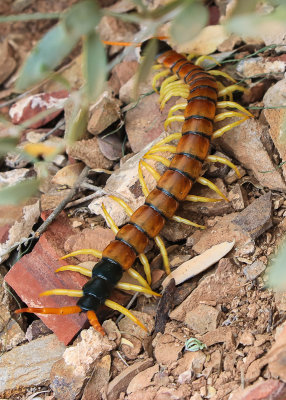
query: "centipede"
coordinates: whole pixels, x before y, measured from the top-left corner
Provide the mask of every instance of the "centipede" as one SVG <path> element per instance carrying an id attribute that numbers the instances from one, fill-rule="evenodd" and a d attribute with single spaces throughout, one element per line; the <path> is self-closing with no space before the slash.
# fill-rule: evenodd
<path id="1" fill-rule="evenodd" d="M 171 273 L 167 252 L 163 241 L 159 234 L 168 220 L 180 222 L 203 229 L 204 227 L 184 218 L 177 216 L 176 212 L 183 201 L 202 202 L 229 201 L 217 186 L 202 176 L 204 162 L 219 162 L 233 168 L 239 177 L 239 172 L 236 166 L 227 159 L 209 154 L 211 142 L 236 126 L 253 117 L 251 113 L 238 103 L 233 101 L 233 92 L 244 91 L 244 87 L 238 85 L 234 79 L 224 72 L 217 70 L 204 70 L 201 64 L 208 56 L 198 57 L 194 63 L 190 58 L 175 51 L 164 40 L 158 40 L 154 69 L 156 73 L 152 81 L 153 89 L 158 93 L 161 110 L 173 96 L 182 98 L 184 100 L 170 108 L 165 124 L 166 129 L 174 121 L 182 123 L 181 132 L 172 133 L 152 146 L 139 163 L 138 173 L 143 192 L 146 198 L 143 205 L 133 211 L 126 202 L 115 196 L 110 196 L 123 207 L 130 219 L 119 229 L 103 205 L 103 211 L 107 221 L 116 235 L 102 252 L 94 249 L 82 249 L 65 255 L 62 259 L 83 254 L 91 254 L 100 259 L 91 271 L 79 265 L 68 265 L 60 267 L 56 272 L 75 271 L 90 278 L 81 290 L 63 289 L 53 289 L 43 292 L 40 296 L 55 295 L 65 295 L 79 297 L 76 305 L 57 308 L 36 308 L 30 307 L 19 309 L 17 313 L 55 314 L 64 315 L 84 312 L 92 326 L 104 336 L 104 331 L 96 315 L 100 306 L 104 305 L 125 315 L 147 332 L 145 325 L 126 308 L 110 299 L 111 293 L 115 288 L 140 292 L 159 297 L 160 295 L 151 289 L 151 275 L 149 262 L 145 254 L 149 241 L 155 241 L 161 253 L 166 274 Z M 222 199 L 198 196 L 189 193 L 196 182 L 207 186 L 215 191 Z M 156 187 L 149 191 L 142 173 L 143 168 L 147 169 L 156 180 Z M 166 168 L 162 175 L 148 163 L 148 159 L 162 163 Z M 122 282 L 122 277 L 125 270 L 138 281 L 138 285 Z M 230 117 L 237 117 L 234 121 L 214 131 L 214 124 Z M 143 264 L 146 279 L 141 276 L 133 267 L 137 258 Z M 223 77 L 232 83 L 226 87 L 217 77 Z M 173 155 L 170 159 L 157 154 L 165 151 Z M 141 43 L 141 55 L 148 45 L 149 41 Z"/>

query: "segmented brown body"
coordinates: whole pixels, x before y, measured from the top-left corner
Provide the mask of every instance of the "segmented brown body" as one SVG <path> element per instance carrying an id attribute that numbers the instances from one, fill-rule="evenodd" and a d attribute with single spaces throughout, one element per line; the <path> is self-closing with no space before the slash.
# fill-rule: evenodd
<path id="1" fill-rule="evenodd" d="M 185 120 L 182 129 L 182 137 L 177 144 L 177 152 L 171 162 L 170 166 L 160 178 L 155 189 L 150 192 L 144 204 L 133 213 L 129 222 L 120 229 L 115 240 L 108 245 L 103 252 L 103 256 L 118 262 L 124 270 L 129 269 L 135 261 L 137 254 L 144 252 L 150 238 L 157 236 L 164 226 L 166 220 L 174 215 L 181 201 L 185 199 L 196 180 L 200 175 L 203 163 L 208 154 L 213 128 L 213 121 L 216 113 L 217 91 L 216 80 L 200 67 L 193 64 L 184 57 L 172 50 L 170 50 L 157 57 L 158 62 L 168 68 L 187 84 L 190 88 L 187 107 L 184 112 Z"/>

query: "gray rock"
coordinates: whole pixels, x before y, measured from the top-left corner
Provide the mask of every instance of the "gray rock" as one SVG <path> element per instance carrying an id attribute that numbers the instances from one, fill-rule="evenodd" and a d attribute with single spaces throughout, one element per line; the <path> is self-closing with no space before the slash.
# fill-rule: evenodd
<path id="1" fill-rule="evenodd" d="M 248 281 L 254 280 L 255 279 L 263 273 L 266 268 L 262 261 L 261 261 L 258 260 L 253 263 L 254 264 L 248 265 L 243 269 L 244 274 L 246 277 Z"/>

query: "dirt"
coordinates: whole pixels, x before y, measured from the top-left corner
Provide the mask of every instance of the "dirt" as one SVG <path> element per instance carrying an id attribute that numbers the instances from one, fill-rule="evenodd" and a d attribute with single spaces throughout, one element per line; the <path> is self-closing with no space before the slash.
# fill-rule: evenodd
<path id="1" fill-rule="evenodd" d="M 285 115 L 283 95 L 285 60 L 273 50 L 260 53 L 255 62 L 256 67 L 267 70 L 266 84 L 257 86 L 257 77 L 247 79 L 248 93 L 233 100 L 246 107 L 262 107 L 254 111 L 255 117 L 234 128 L 212 144 L 211 154 L 227 157 L 239 168 L 240 180 L 228 166 L 217 163 L 205 166 L 204 176 L 214 182 L 231 202 L 183 203 L 178 214 L 206 228 L 202 230 L 172 221 L 168 221 L 161 234 L 166 244 L 171 271 L 208 252 L 206 264 L 183 278 L 175 276 L 167 282 L 161 255 L 152 242 L 147 249 L 147 255 L 152 267 L 152 290 L 164 295 L 160 298 L 140 293 L 114 291 L 111 299 L 125 306 L 148 328 L 148 334 L 129 319 L 102 307 L 97 314 L 107 334 L 103 337 L 90 326 L 84 315 L 53 316 L 13 313 L 18 307 L 51 307 L 76 304 L 76 300 L 68 297 L 38 297 L 39 293 L 52 288 L 80 289 L 88 279 L 73 271 L 63 271 L 67 265 L 80 265 L 89 274 L 100 254 L 78 255 L 60 262 L 59 257 L 82 248 L 103 250 L 114 236 L 104 218 L 103 203 L 117 225 L 122 225 L 127 218 L 116 201 L 107 196 L 118 194 L 135 209 L 145 201 L 138 177 L 138 162 L 147 151 L 145 147 L 167 136 L 163 126 L 173 99 L 162 114 L 159 110 L 158 94 L 149 95 L 151 78 L 139 87 L 144 95 L 138 103 L 133 103 L 129 90 L 134 79 L 137 60 L 123 59 L 111 72 L 108 85 L 102 97 L 90 108 L 88 129 L 83 139 L 72 145 L 63 145 L 64 127 L 54 128 L 60 122 L 69 124 L 69 106 L 34 125 L 29 125 L 21 135 L 20 147 L 32 143 L 55 128 L 48 142 L 49 146 L 62 146 L 55 161 L 46 158 L 42 149 L 38 156 L 47 164 L 46 177 L 34 198 L 20 205 L 3 208 L 0 217 L 0 251 L 3 263 L 0 267 L 1 320 L 0 325 L 0 397 L 16 400 L 47 399 L 74 400 L 79 399 L 130 400 L 201 399 L 226 400 L 282 400 L 286 398 L 285 334 L 286 295 L 267 286 L 271 259 L 285 234 L 286 198 L 285 167 L 280 167 L 286 146 L 278 139 Z M 8 80 L 13 82 L 25 57 L 39 39 L 57 21 L 41 20 L 1 24 L 0 33 L 14 51 L 4 53 L 16 60 L 17 67 Z M 11 153 L 0 163 L 0 187 L 41 175 L 40 167 Z M 0 14 L 61 12 L 78 1 L 9 1 L 0 4 Z M 68 197 L 76 185 L 73 197 L 37 241 L 24 240 Z M 216 44 L 221 49 L 237 47 L 236 59 L 251 55 L 251 50 L 262 48 L 263 44 L 244 43 L 241 38 Z M 229 72 L 237 78 L 251 75 L 251 64 L 240 61 L 238 69 L 233 64 Z M 74 69 L 75 53 L 64 65 L 73 82 L 83 80 L 78 68 Z M 20 117 L 22 122 L 48 108 L 43 104 L 39 111 L 31 106 L 36 92 Z M 220 196 L 207 187 L 196 184 L 191 194 L 215 198 Z M 224 244 L 229 247 L 218 262 L 211 262 L 213 246 Z M 120 30 L 128 37 L 133 35 L 137 27 L 121 23 Z M 3 102 L 7 101 L 6 94 L 8 78 L 4 78 L 0 93 Z M 144 169 L 148 189 L 152 189 L 156 183 Z M 161 174 L 165 167 L 156 160 L 148 160 Z M 177 122 L 168 129 L 168 134 L 178 132 L 181 125 Z M 107 28 L 110 35 L 116 37 L 117 24 L 112 24 Z M 122 281 L 139 285 L 136 280 L 125 273 Z M 6 126 L 0 125 L 0 137 L 7 135 Z M 137 263 L 135 268 L 145 277 L 143 267 Z M 262 110 L 265 104 L 282 108 Z M 85 165 L 91 168 L 81 180 Z M 2 109 L 7 116 L 10 106 Z M 117 138 L 108 142 L 108 136 Z M 117 5 L 124 8 L 122 0 Z M 77 66 L 82 62 L 76 57 Z"/>

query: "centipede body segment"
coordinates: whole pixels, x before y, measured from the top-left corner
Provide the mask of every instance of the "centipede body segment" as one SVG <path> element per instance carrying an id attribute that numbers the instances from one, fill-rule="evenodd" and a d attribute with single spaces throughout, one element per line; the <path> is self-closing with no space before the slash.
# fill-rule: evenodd
<path id="1" fill-rule="evenodd" d="M 162 69 L 153 81 L 155 90 L 158 79 L 165 78 L 161 86 L 160 94 L 161 108 L 170 97 L 181 95 L 186 101 L 178 106 L 173 107 L 167 121 L 167 125 L 175 120 L 183 122 L 181 132 L 176 134 L 156 145 L 146 155 L 146 159 L 154 159 L 162 162 L 168 167 L 160 178 L 155 170 L 150 169 L 157 181 L 157 185 L 150 193 L 145 186 L 146 203 L 133 212 L 122 200 L 121 204 L 130 216 L 130 221 L 118 229 L 111 219 L 110 223 L 116 235 L 115 240 L 108 244 L 101 254 L 95 253 L 102 258 L 94 267 L 91 273 L 82 267 L 70 266 L 62 267 L 57 271 L 72 270 L 91 277 L 78 294 L 70 294 L 68 290 L 64 290 L 60 293 L 55 289 L 46 292 L 42 295 L 61 294 L 80 296 L 76 307 L 57 309 L 39 309 L 29 308 L 18 310 L 20 312 L 54 313 L 55 314 L 72 313 L 81 311 L 86 312 L 90 322 L 98 331 L 103 332 L 95 313 L 100 305 L 104 304 L 125 314 L 144 329 L 144 325 L 127 310 L 123 307 L 109 300 L 110 295 L 114 287 L 132 290 L 138 290 L 138 286 L 125 284 L 120 282 L 124 271 L 128 272 L 139 281 L 142 286 L 140 292 L 157 295 L 149 288 L 151 277 L 147 258 L 144 254 L 149 241 L 154 239 L 161 251 L 165 262 L 166 271 L 169 272 L 167 257 L 162 240 L 158 235 L 169 218 L 186 223 L 185 219 L 175 216 L 180 203 L 185 200 L 194 201 L 217 201 L 189 194 L 195 182 L 205 184 L 213 188 L 217 193 L 222 194 L 216 187 L 204 178 L 200 177 L 203 164 L 208 157 L 211 139 L 220 135 L 234 126 L 237 122 L 228 125 L 221 130 L 214 132 L 214 123 L 217 111 L 220 106 L 217 99 L 221 96 L 229 96 L 230 101 L 223 100 L 224 106 L 238 109 L 241 113 L 229 112 L 229 116 L 238 115 L 242 117 L 238 122 L 240 123 L 251 116 L 244 108 L 232 102 L 232 91 L 237 90 L 244 90 L 237 85 L 233 85 L 228 88 L 222 87 L 210 73 L 204 71 L 202 67 L 191 62 L 185 57 L 171 49 L 165 42 L 159 41 L 159 49 L 157 54 L 156 61 Z M 165 144 L 174 139 L 179 139 L 177 146 L 172 148 L 174 155 L 171 161 L 155 155 L 165 147 L 168 151 L 173 147 Z M 147 277 L 147 282 L 132 267 L 137 257 L 142 261 Z M 75 253 L 80 254 L 94 254 L 92 249 L 86 249 Z M 183 116 L 172 114 L 180 109 L 184 112 Z M 208 161 L 224 161 L 214 157 Z M 231 162 L 227 161 L 230 166 L 235 167 Z M 227 117 L 222 113 L 221 118 Z"/>

